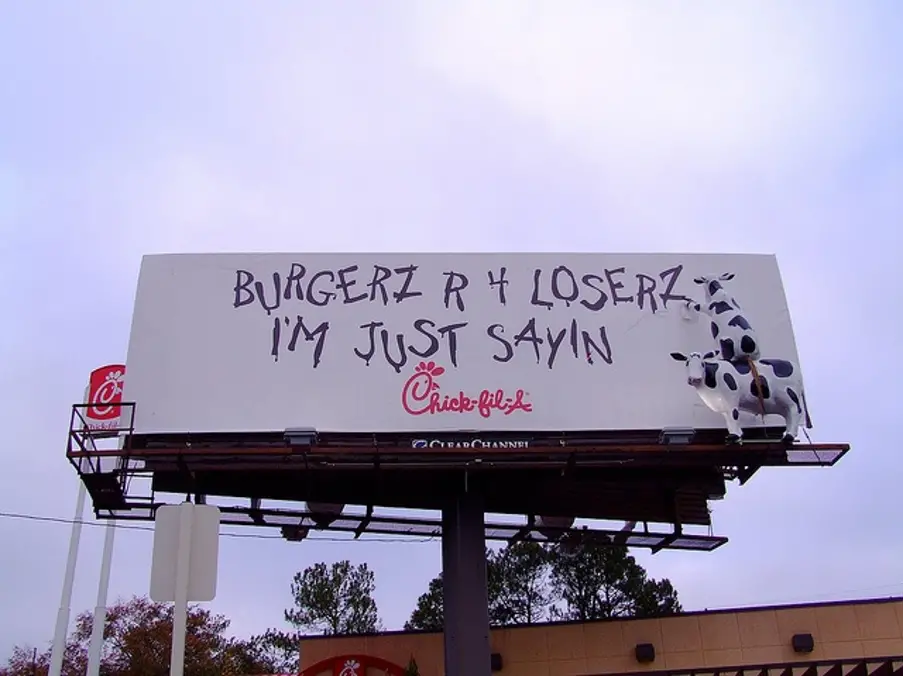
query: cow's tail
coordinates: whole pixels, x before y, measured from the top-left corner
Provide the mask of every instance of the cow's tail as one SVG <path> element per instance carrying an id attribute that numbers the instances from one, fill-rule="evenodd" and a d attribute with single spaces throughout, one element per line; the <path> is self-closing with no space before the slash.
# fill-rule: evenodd
<path id="1" fill-rule="evenodd" d="M 813 427 L 806 400 L 805 394 L 802 387 L 801 390 L 801 399 L 805 420 L 805 429 L 811 429 Z"/>
<path id="2" fill-rule="evenodd" d="M 756 365 L 755 361 L 749 357 L 747 359 L 748 365 L 752 373 L 753 381 L 756 391 L 758 401 L 760 405 L 761 416 L 764 422 L 766 414 L 765 403 L 762 389 L 762 385 Z"/>

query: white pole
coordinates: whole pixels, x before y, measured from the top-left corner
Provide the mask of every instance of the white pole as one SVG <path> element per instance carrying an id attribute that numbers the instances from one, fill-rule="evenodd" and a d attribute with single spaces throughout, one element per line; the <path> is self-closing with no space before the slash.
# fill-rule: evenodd
<path id="1" fill-rule="evenodd" d="M 71 531 L 68 555 L 61 597 L 61 601 L 56 623 L 51 655 L 51 661 L 48 676 L 60 676 L 61 672 L 69 622 L 71 599 L 81 531 L 86 492 L 84 483 L 79 479 L 79 486 L 75 514 Z"/>
<path id="2" fill-rule="evenodd" d="M 106 529 L 96 604 L 88 653 L 88 663 L 86 676 L 99 676 L 101 654 L 103 643 L 103 634 L 106 617 L 106 609 L 116 525 L 115 519 L 109 519 L 106 525 Z"/>
<path id="3" fill-rule="evenodd" d="M 176 567 L 171 657 L 170 676 L 183 676 L 187 621 L 187 604 L 190 568 L 191 540 L 192 523 L 194 514 L 194 505 L 188 501 L 180 505 L 180 523 Z"/>

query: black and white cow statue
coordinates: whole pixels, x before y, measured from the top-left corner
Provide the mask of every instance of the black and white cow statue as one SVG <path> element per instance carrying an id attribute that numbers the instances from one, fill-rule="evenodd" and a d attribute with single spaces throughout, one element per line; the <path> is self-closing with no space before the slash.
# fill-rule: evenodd
<path id="1" fill-rule="evenodd" d="M 694 278 L 694 282 L 705 287 L 705 303 L 701 304 L 691 300 L 686 301 L 688 308 L 710 316 L 712 337 L 717 343 L 722 359 L 732 362 L 750 359 L 755 360 L 760 357 L 760 347 L 756 333 L 742 311 L 740 304 L 726 291 L 721 282 L 733 279 L 734 273 L 726 273 L 716 276 L 702 276 Z"/>
<path id="2" fill-rule="evenodd" d="M 712 351 L 702 355 L 696 351 L 686 355 L 673 351 L 672 358 L 686 363 L 687 380 L 708 408 L 724 416 L 729 433 L 728 441 L 733 443 L 742 440 L 743 431 L 739 423 L 740 410 L 757 415 L 777 414 L 783 417 L 785 424 L 784 442 L 793 442 L 796 438 L 803 417 L 807 428 L 812 427 L 807 409 L 799 370 L 793 362 L 780 359 L 763 359 L 753 362 L 758 382 L 754 379 L 753 370 L 748 362 L 730 362 L 715 358 L 718 354 Z"/>

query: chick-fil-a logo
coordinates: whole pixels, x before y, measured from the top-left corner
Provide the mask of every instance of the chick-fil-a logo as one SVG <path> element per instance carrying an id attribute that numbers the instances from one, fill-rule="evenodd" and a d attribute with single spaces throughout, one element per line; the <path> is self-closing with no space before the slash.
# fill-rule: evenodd
<path id="1" fill-rule="evenodd" d="M 353 658 L 345 660 L 341 667 L 337 663 L 338 676 L 359 676 L 360 674 L 361 663 L 356 659 Z"/>
<path id="2" fill-rule="evenodd" d="M 496 410 L 504 415 L 510 415 L 516 411 L 531 412 L 533 408 L 531 403 L 525 401 L 527 394 L 522 388 L 510 394 L 501 389 L 483 389 L 475 394 L 462 391 L 452 395 L 441 393 L 437 379 L 445 373 L 445 368 L 432 362 L 419 362 L 412 374 L 403 385 L 401 399 L 404 410 L 411 415 L 450 413 L 468 413 L 476 411 L 484 418 L 489 418 Z"/>
<path id="3" fill-rule="evenodd" d="M 117 426 L 121 413 L 121 405 L 125 366 L 120 364 L 114 364 L 95 369 L 90 375 L 87 401 L 89 405 L 86 414 L 90 427 L 99 427 L 108 428 Z"/>

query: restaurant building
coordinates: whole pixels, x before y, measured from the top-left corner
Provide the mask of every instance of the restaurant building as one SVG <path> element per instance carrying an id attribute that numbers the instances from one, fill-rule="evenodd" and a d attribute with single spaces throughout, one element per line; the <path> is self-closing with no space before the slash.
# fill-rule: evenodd
<path id="1" fill-rule="evenodd" d="M 902 676 L 902 598 L 890 598 L 693 612 L 655 619 L 617 619 L 586 622 L 559 622 L 500 628 L 491 630 L 492 670 L 502 676 L 582 676 L 641 673 L 682 676 Z M 443 635 L 437 632 L 386 632 L 372 635 L 304 637 L 301 646 L 302 676 L 402 676 L 413 657 L 422 676 L 443 676 Z"/>

